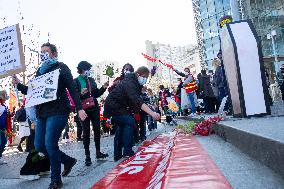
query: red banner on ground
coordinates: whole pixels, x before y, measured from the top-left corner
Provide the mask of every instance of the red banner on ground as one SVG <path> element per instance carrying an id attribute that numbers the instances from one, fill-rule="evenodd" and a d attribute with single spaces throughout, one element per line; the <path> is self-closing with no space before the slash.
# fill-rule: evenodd
<path id="1" fill-rule="evenodd" d="M 119 164 L 109 173 L 91 188 L 94 189 L 103 189 L 108 188 L 123 189 L 127 188 L 144 189 L 177 188 L 212 189 L 231 189 L 230 185 L 211 159 L 209 157 L 195 138 L 194 136 L 187 136 L 173 132 L 174 133 L 160 135 L 153 140 L 144 142 L 135 155 Z"/>

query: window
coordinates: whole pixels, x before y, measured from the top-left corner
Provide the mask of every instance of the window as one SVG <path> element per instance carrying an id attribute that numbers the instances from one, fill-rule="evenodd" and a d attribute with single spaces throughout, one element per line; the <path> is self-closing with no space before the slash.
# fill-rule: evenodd
<path id="1" fill-rule="evenodd" d="M 224 10 L 229 10 L 230 8 L 230 0 L 224 0 L 223 2 Z"/>
<path id="2" fill-rule="evenodd" d="M 204 35 L 204 39 L 209 39 L 210 37 L 210 31 L 209 22 L 210 21 L 206 20 L 202 22 L 202 26 Z"/>
<path id="3" fill-rule="evenodd" d="M 215 6 L 213 1 L 210 1 L 210 3 L 208 3 L 207 8 L 208 6 L 208 11 L 209 17 L 211 17 L 216 14 L 215 11 Z"/>
<path id="4" fill-rule="evenodd" d="M 212 55 L 213 53 L 213 57 L 214 59 L 217 55 L 217 54 L 219 51 L 221 47 L 221 43 L 219 39 L 219 37 L 215 37 L 213 38 L 212 39 L 212 43 L 213 47 L 212 48 L 213 50 Z"/>
<path id="5" fill-rule="evenodd" d="M 218 13 L 223 12 L 223 8 L 224 8 L 223 4 L 223 0 L 215 0 L 216 13 Z"/>

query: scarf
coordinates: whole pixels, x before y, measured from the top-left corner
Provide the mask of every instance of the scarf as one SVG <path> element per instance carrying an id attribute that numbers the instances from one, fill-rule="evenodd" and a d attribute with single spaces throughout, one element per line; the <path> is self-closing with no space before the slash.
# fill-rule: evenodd
<path id="1" fill-rule="evenodd" d="M 82 89 L 87 88 L 87 84 L 86 77 L 85 77 L 81 75 L 79 75 L 78 80 L 80 84 L 81 87 L 81 92 L 82 90 Z"/>
<path id="2" fill-rule="evenodd" d="M 51 58 L 53 59 L 49 59 L 43 62 L 42 63 L 39 69 L 39 72 L 42 74 L 48 73 L 47 72 L 51 67 L 57 63 L 58 63 L 57 60 L 57 58 Z"/>

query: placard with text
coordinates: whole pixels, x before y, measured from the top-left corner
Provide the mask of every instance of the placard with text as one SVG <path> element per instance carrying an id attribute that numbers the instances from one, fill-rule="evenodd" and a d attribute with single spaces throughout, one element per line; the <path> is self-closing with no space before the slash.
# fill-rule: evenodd
<path id="1" fill-rule="evenodd" d="M 58 81 L 60 72 L 59 69 L 53 71 L 37 77 L 29 81 L 28 90 L 26 98 L 26 107 L 30 107 L 48 102 L 56 100 L 57 98 Z"/>
<path id="2" fill-rule="evenodd" d="M 2 78 L 25 71 L 26 68 L 22 44 L 20 31 L 19 26 L 18 24 L 11 26 L 0 30 L 0 78 Z"/>

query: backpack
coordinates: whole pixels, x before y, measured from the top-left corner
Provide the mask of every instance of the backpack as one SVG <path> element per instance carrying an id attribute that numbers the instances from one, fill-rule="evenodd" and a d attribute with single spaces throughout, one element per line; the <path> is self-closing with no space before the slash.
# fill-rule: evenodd
<path id="1" fill-rule="evenodd" d="M 47 155 L 40 155 L 40 153 L 33 149 L 28 155 L 26 159 L 26 161 L 22 168 L 20 170 L 20 174 L 21 176 L 28 175 L 36 175 L 40 173 L 41 172 L 49 171 L 50 169 L 50 163 L 49 159 Z"/>
<path id="2" fill-rule="evenodd" d="M 17 111 L 16 111 L 14 119 L 14 121 L 19 122 L 25 122 L 27 118 L 26 111 L 24 107 L 22 107 Z"/>

